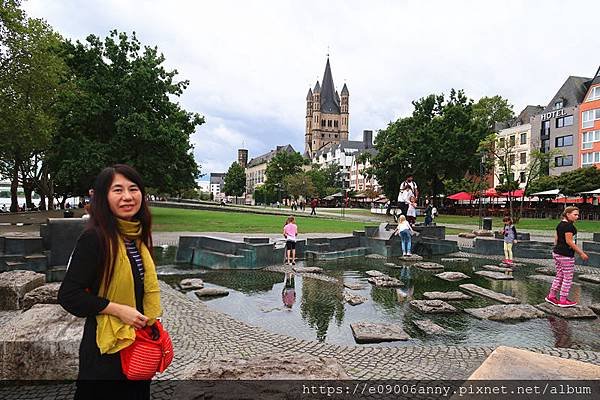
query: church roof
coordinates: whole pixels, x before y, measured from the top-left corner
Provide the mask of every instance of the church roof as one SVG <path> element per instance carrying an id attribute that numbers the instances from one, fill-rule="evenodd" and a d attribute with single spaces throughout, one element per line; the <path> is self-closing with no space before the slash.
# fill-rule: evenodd
<path id="1" fill-rule="evenodd" d="M 324 75 L 322 80 L 323 84 L 321 88 L 321 96 L 320 100 L 321 104 L 320 111 L 324 113 L 340 114 L 340 106 L 339 101 L 336 97 L 336 93 L 331 71 L 329 59 L 328 57 L 326 64 Z"/>
<path id="2" fill-rule="evenodd" d="M 313 91 L 315 94 L 320 92 L 321 88 L 318 79 L 317 81 L 313 90 Z"/>
<path id="3" fill-rule="evenodd" d="M 262 164 L 267 163 L 277 154 L 281 152 L 286 152 L 291 153 L 295 151 L 291 145 L 291 144 L 280 146 L 276 146 L 276 148 L 267 153 L 261 155 L 251 159 L 247 164 L 247 168 L 253 167 Z"/>
<path id="4" fill-rule="evenodd" d="M 346 84 L 345 82 L 341 92 L 342 96 L 347 95 L 349 95 L 349 92 Z"/>
<path id="5" fill-rule="evenodd" d="M 306 99 L 307 100 L 312 100 L 312 98 L 313 94 L 311 89 L 309 87 L 308 93 Z"/>

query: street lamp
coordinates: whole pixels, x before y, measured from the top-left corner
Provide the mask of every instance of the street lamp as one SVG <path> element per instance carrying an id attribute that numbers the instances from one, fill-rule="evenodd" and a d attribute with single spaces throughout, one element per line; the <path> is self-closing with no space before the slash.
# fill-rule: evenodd
<path id="1" fill-rule="evenodd" d="M 484 177 L 484 166 L 486 159 L 485 153 L 482 153 L 480 161 L 480 184 L 481 190 L 480 188 L 479 205 L 479 230 L 483 230 L 483 224 L 482 219 L 483 217 L 482 200 L 484 193 L 484 187 L 483 183 Z"/>

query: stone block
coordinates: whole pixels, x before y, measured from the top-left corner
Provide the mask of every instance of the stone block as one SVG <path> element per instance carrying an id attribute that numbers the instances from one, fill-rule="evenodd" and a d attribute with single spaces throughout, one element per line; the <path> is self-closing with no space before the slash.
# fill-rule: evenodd
<path id="1" fill-rule="evenodd" d="M 351 283 L 345 282 L 344 285 L 347 288 L 353 290 L 361 290 L 365 288 L 365 287 L 366 286 L 361 283 Z"/>
<path id="2" fill-rule="evenodd" d="M 585 274 L 583 275 L 579 275 L 578 277 L 580 280 L 592 283 L 600 284 L 600 274 Z"/>
<path id="3" fill-rule="evenodd" d="M 14 271 L 0 273 L 0 310 L 17 310 L 22 308 L 22 300 L 26 293 L 40 286 L 44 285 L 46 275 L 30 271 L 16 270 Z"/>
<path id="4" fill-rule="evenodd" d="M 246 237 L 242 239 L 245 243 L 252 244 L 268 244 L 270 241 L 271 240 L 267 237 L 262 238 L 260 237 Z"/>
<path id="5" fill-rule="evenodd" d="M 444 266 L 438 263 L 432 262 L 417 262 L 413 264 L 411 264 L 415 267 L 426 270 L 443 270 Z"/>
<path id="6" fill-rule="evenodd" d="M 362 296 L 351 293 L 346 291 L 345 293 L 344 291 L 344 301 L 353 306 L 355 306 L 363 303 L 368 300 L 367 298 Z"/>
<path id="7" fill-rule="evenodd" d="M 456 308 L 449 304 L 441 300 L 412 300 L 409 304 L 412 308 L 418 311 L 425 313 L 455 313 L 459 311 Z"/>
<path id="8" fill-rule="evenodd" d="M 67 265 L 76 244 L 77 240 L 85 228 L 86 220 L 79 218 L 50 218 L 47 224 L 47 236 L 45 241 L 49 243 L 50 256 L 48 262 L 48 266 L 52 266 Z"/>
<path id="9" fill-rule="evenodd" d="M 371 277 L 367 279 L 368 282 L 378 287 L 400 287 L 404 285 L 403 282 L 395 278 L 385 275 L 383 276 Z"/>
<path id="10" fill-rule="evenodd" d="M 513 280 L 514 278 L 511 273 L 511 276 L 507 273 L 492 271 L 476 271 L 475 274 L 481 276 L 491 279 L 496 280 Z"/>
<path id="11" fill-rule="evenodd" d="M 512 272 L 512 269 L 507 267 L 502 267 L 494 265 L 483 265 L 481 268 L 491 271 L 500 272 Z"/>
<path id="12" fill-rule="evenodd" d="M 441 262 L 450 263 L 467 263 L 471 261 L 467 258 L 461 258 L 455 257 L 457 258 L 441 258 L 440 260 Z"/>
<path id="13" fill-rule="evenodd" d="M 527 380 L 550 381 L 581 380 L 596 380 L 600 375 L 600 366 L 570 359 L 561 358 L 537 353 L 530 351 L 503 346 L 499 346 L 488 357 L 471 375 L 466 382 L 479 380 L 496 381 L 508 380 L 519 381 Z"/>
<path id="14" fill-rule="evenodd" d="M 204 288 L 202 289 L 196 290 L 195 289 L 194 294 L 199 297 L 208 297 L 227 296 L 229 293 L 229 291 L 225 289 L 215 288 Z"/>
<path id="15" fill-rule="evenodd" d="M 179 286 L 182 290 L 195 290 L 204 288 L 204 283 L 202 279 L 198 278 L 188 278 L 180 281 Z"/>
<path id="16" fill-rule="evenodd" d="M 436 291 L 431 292 L 424 292 L 423 297 L 428 300 L 442 300 L 446 301 L 461 300 L 468 300 L 472 298 L 472 297 L 463 293 L 459 291 L 442 292 Z"/>
<path id="17" fill-rule="evenodd" d="M 600 233 L 593 233 L 593 239 L 591 239 L 595 242 L 600 242 Z"/>
<path id="18" fill-rule="evenodd" d="M 13 318 L 6 324 L 0 327 L 0 379 L 7 380 L 56 380 L 73 379 L 77 377 L 79 355 L 78 351 L 83 331 L 84 319 L 78 318 L 68 313 L 59 305 L 45 304 L 37 304 L 30 309 Z"/>
<path id="19" fill-rule="evenodd" d="M 444 272 L 434 275 L 439 278 L 449 282 L 453 282 L 460 281 L 464 279 L 468 279 L 472 278 L 470 276 L 457 271 L 446 271 L 448 272 Z"/>
<path id="20" fill-rule="evenodd" d="M 506 304 L 516 304 L 520 303 L 520 300 L 514 297 L 492 291 L 492 290 L 484 288 L 474 284 L 463 284 L 459 285 L 460 290 L 461 289 L 474 294 L 489 298 L 496 301 Z"/>
<path id="21" fill-rule="evenodd" d="M 465 312 L 480 319 L 486 319 L 496 321 L 505 321 L 526 320 L 536 318 L 541 318 L 545 317 L 545 313 L 533 306 L 528 304 L 503 304 L 501 305 L 493 305 L 481 308 L 470 308 L 464 309 Z"/>
<path id="22" fill-rule="evenodd" d="M 600 253 L 600 241 L 599 241 L 593 240 L 595 241 L 583 241 L 582 245 L 582 249 L 587 252 L 588 251 L 599 253 Z M 597 233 L 593 234 L 597 236 Z"/>
<path id="23" fill-rule="evenodd" d="M 319 267 L 303 267 L 295 266 L 291 268 L 293 269 L 292 270 L 297 273 L 322 273 L 323 271 L 323 269 Z"/>
<path id="24" fill-rule="evenodd" d="M 36 304 L 57 304 L 58 300 L 57 298 L 59 289 L 61 284 L 58 282 L 53 283 L 48 283 L 38 287 L 26 293 L 23 298 L 22 305 L 23 309 L 28 310 Z"/>
<path id="25" fill-rule="evenodd" d="M 354 336 L 357 343 L 374 343 L 394 341 L 405 341 L 411 338 L 404 332 L 404 331 L 401 325 L 397 324 L 382 324 L 366 322 L 360 322 L 356 323 L 352 323 L 351 328 Z"/>
<path id="26" fill-rule="evenodd" d="M 424 333 L 428 335 L 445 334 L 449 332 L 446 329 L 436 324 L 432 321 L 427 319 L 428 320 L 413 320 L 413 322 L 417 328 L 424 332 Z"/>
<path id="27" fill-rule="evenodd" d="M 597 318 L 597 317 L 593 310 L 588 307 L 580 305 L 577 305 L 573 307 L 564 308 L 559 306 L 547 303 L 543 303 L 536 305 L 537 308 L 549 314 L 555 315 L 562 318 L 567 319 L 593 319 Z"/>
<path id="28" fill-rule="evenodd" d="M 43 250 L 43 245 L 42 238 L 37 237 L 5 236 L 4 253 L 7 254 L 23 255 L 40 254 Z"/>
<path id="29" fill-rule="evenodd" d="M 416 225 L 413 229 L 420 234 L 420 236 L 424 238 L 445 239 L 445 226 L 432 226 Z"/>

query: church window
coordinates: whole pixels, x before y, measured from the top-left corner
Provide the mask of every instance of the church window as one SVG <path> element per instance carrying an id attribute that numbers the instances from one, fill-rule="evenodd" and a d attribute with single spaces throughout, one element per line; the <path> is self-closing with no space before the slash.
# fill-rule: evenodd
<path id="1" fill-rule="evenodd" d="M 325 127 L 326 123 L 326 121 L 325 120 L 321 120 L 321 126 L 324 127 Z"/>
<path id="2" fill-rule="evenodd" d="M 332 121 L 330 120 L 327 121 L 327 126 L 330 127 L 332 127 Z"/>
<path id="3" fill-rule="evenodd" d="M 321 138 L 324 138 L 324 133 L 321 133 Z"/>
<path id="4" fill-rule="evenodd" d="M 338 136 L 338 134 L 335 134 L 334 137 L 337 138 Z"/>
<path id="5" fill-rule="evenodd" d="M 338 122 L 336 119 L 334 122 L 334 127 L 337 128 L 338 126 Z"/>

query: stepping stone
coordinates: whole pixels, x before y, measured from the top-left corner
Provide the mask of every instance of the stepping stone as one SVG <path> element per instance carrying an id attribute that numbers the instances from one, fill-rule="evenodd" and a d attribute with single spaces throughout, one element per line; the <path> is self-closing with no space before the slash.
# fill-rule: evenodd
<path id="1" fill-rule="evenodd" d="M 391 263 L 387 262 L 389 263 L 384 263 L 384 266 L 393 268 L 398 266 L 394 263 Z"/>
<path id="2" fill-rule="evenodd" d="M 483 380 L 496 382 L 506 380 L 518 381 L 528 380 L 569 382 L 567 380 L 597 380 L 600 375 L 600 366 L 571 359 L 567 359 L 504 346 L 498 346 L 481 365 L 467 380 L 469 382 Z M 534 398 L 534 394 L 522 396 L 522 398 Z M 569 396 L 565 398 L 572 398 L 580 396 Z M 506 398 L 517 398 L 510 395 Z"/>
<path id="3" fill-rule="evenodd" d="M 475 274 L 481 276 L 495 280 L 512 280 L 515 278 L 511 275 L 509 275 L 501 272 L 489 271 L 476 271 Z"/>
<path id="4" fill-rule="evenodd" d="M 359 283 L 344 283 L 344 286 L 349 289 L 354 290 L 361 290 L 365 288 L 365 287 L 363 284 Z"/>
<path id="5" fill-rule="evenodd" d="M 187 279 L 183 279 L 179 284 L 179 285 L 182 290 L 192 290 L 201 289 L 204 287 L 204 283 L 202 279 L 198 278 L 189 278 Z"/>
<path id="6" fill-rule="evenodd" d="M 415 267 L 426 270 L 443 270 L 444 266 L 438 263 L 430 262 L 415 262 L 417 263 L 413 264 Z"/>
<path id="7" fill-rule="evenodd" d="M 412 300 L 409 304 L 412 308 L 425 313 L 454 313 L 458 311 L 455 307 L 441 300 Z"/>
<path id="8" fill-rule="evenodd" d="M 404 332 L 404 331 L 401 325 L 397 324 L 381 324 L 366 322 L 358 322 L 350 325 L 354 336 L 357 343 L 373 343 L 393 341 L 405 341 L 411 338 Z"/>
<path id="9" fill-rule="evenodd" d="M 514 297 L 510 296 L 487 289 L 474 284 L 463 284 L 458 286 L 459 288 L 468 292 L 489 298 L 496 301 L 506 304 L 516 304 L 520 303 L 520 300 Z"/>
<path id="10" fill-rule="evenodd" d="M 399 287 L 404 286 L 403 282 L 395 278 L 385 275 L 384 276 L 372 277 L 367 279 L 368 282 L 378 287 Z"/>
<path id="11" fill-rule="evenodd" d="M 575 307 L 564 308 L 544 302 L 540 304 L 536 305 L 537 308 L 549 314 L 555 315 L 567 319 L 593 319 L 597 318 L 596 314 L 592 310 L 590 307 L 578 305 L 574 306 Z"/>
<path id="12" fill-rule="evenodd" d="M 458 234 L 458 237 L 463 238 L 473 239 L 476 238 L 476 235 L 472 233 L 464 232 L 462 232 Z"/>
<path id="13" fill-rule="evenodd" d="M 506 263 L 502 262 L 498 265 L 501 267 L 510 268 L 523 267 L 526 265 L 524 264 L 515 262 L 511 263 Z"/>
<path id="14" fill-rule="evenodd" d="M 600 315 L 600 303 L 596 303 L 589 306 L 595 313 Z"/>
<path id="15" fill-rule="evenodd" d="M 361 296 L 353 294 L 348 292 L 344 292 L 344 300 L 351 305 L 354 306 L 361 304 L 368 300 L 366 297 Z"/>
<path id="16" fill-rule="evenodd" d="M 383 276 L 387 275 L 382 272 L 375 270 L 368 270 L 370 271 L 366 271 L 365 274 L 371 277 L 377 277 Z"/>
<path id="17" fill-rule="evenodd" d="M 539 267 L 541 268 L 536 268 L 535 271 L 536 272 L 540 274 L 547 275 L 554 277 L 556 273 L 556 271 L 554 267 Z"/>
<path id="18" fill-rule="evenodd" d="M 406 262 L 422 261 L 424 257 L 414 254 L 411 255 L 403 256 L 398 257 L 399 260 Z"/>
<path id="19" fill-rule="evenodd" d="M 319 267 L 292 267 L 293 271 L 297 273 L 322 273 L 323 271 L 323 269 Z"/>
<path id="20" fill-rule="evenodd" d="M 378 260 L 380 259 L 384 259 L 388 258 L 382 255 L 376 254 L 369 254 L 364 257 L 367 259 L 374 259 Z"/>
<path id="21" fill-rule="evenodd" d="M 454 271 L 447 271 L 449 272 L 445 272 L 437 274 L 435 276 L 441 279 L 452 282 L 454 281 L 458 281 L 463 279 L 467 279 L 471 278 L 467 275 L 463 273 Z"/>
<path id="22" fill-rule="evenodd" d="M 551 284 L 553 282 L 554 278 L 554 276 L 542 275 L 530 275 L 526 277 L 529 279 L 531 279 L 546 282 Z M 581 286 L 581 284 L 576 282 L 572 282 L 572 286 L 578 287 L 576 286 Z"/>
<path id="23" fill-rule="evenodd" d="M 443 300 L 447 301 L 458 300 L 467 300 L 472 298 L 472 297 L 463 293 L 459 291 L 455 291 L 445 292 L 433 291 L 435 292 L 427 292 L 423 293 L 423 297 L 428 300 Z"/>
<path id="24" fill-rule="evenodd" d="M 456 263 L 467 263 L 471 261 L 467 258 L 441 258 L 441 262 Z"/>
<path id="25" fill-rule="evenodd" d="M 492 271 L 501 272 L 508 272 L 513 270 L 511 268 L 501 267 L 493 265 L 483 265 L 481 268 Z"/>
<path id="26" fill-rule="evenodd" d="M 204 289 L 195 290 L 194 293 L 199 297 L 210 297 L 223 296 L 227 296 L 229 293 L 229 291 L 224 289 L 216 288 L 202 288 Z"/>
<path id="27" fill-rule="evenodd" d="M 481 308 L 470 308 L 464 309 L 465 312 L 476 317 L 476 318 L 497 321 L 502 321 L 525 320 L 536 318 L 543 318 L 546 314 L 542 311 L 531 305 L 527 304 L 504 304 L 502 305 L 493 305 Z"/>
<path id="28" fill-rule="evenodd" d="M 321 274 L 309 273 L 303 273 L 300 275 L 304 278 L 313 279 L 331 283 L 338 284 L 341 282 L 336 278 L 329 276 Z"/>
<path id="29" fill-rule="evenodd" d="M 584 275 L 579 275 L 578 278 L 583 281 L 599 284 L 600 284 L 600 274 L 586 274 Z"/>
<path id="30" fill-rule="evenodd" d="M 413 320 L 413 324 L 417 325 L 415 326 L 426 334 L 431 335 L 444 334 L 449 332 L 444 328 L 427 319 L 428 320 Z"/>

